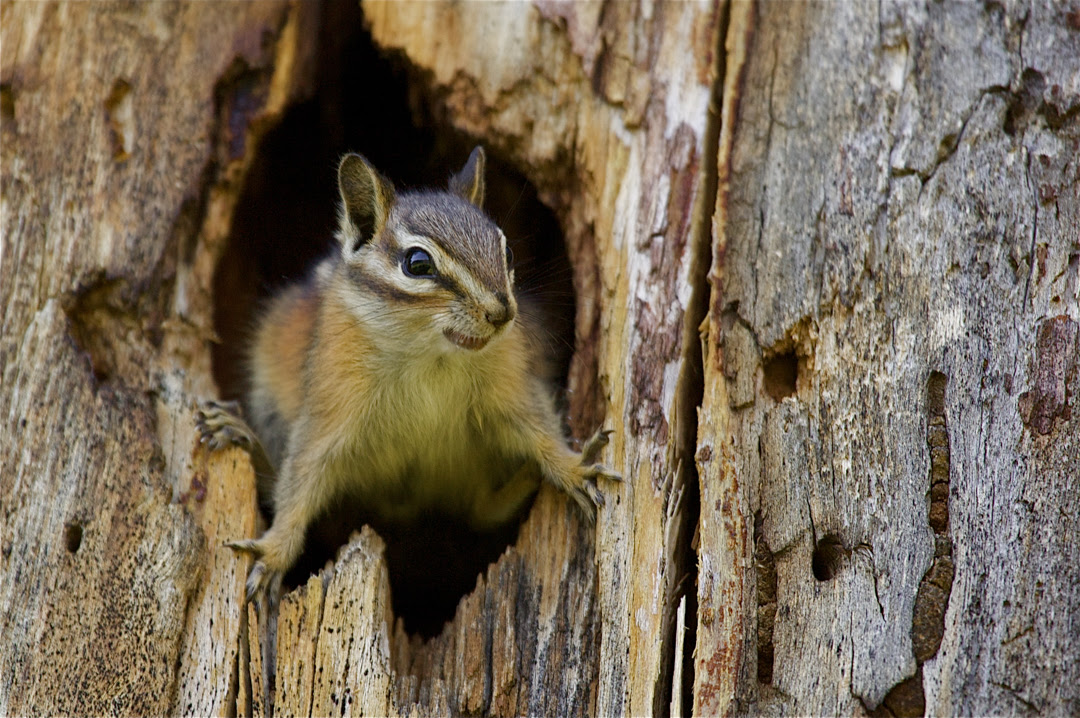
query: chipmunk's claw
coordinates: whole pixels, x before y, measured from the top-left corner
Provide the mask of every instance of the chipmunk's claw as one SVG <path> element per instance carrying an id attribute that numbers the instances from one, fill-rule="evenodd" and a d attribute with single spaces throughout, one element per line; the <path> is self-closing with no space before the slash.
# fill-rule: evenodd
<path id="1" fill-rule="evenodd" d="M 604 466 L 598 463 L 584 469 L 581 482 L 575 489 L 572 495 L 590 524 L 594 523 L 599 509 L 607 505 L 605 496 L 598 486 L 596 479 L 600 477 L 611 480 L 621 481 L 621 477 Z"/>
<path id="2" fill-rule="evenodd" d="M 604 496 L 594 482 L 590 481 L 586 481 L 583 485 L 583 487 L 595 509 L 602 508 L 607 504 Z"/>
<path id="3" fill-rule="evenodd" d="M 257 540 L 253 539 L 229 541 L 224 542 L 224 546 L 239 552 L 250 554 L 257 558 L 262 557 L 263 551 Z"/>
<path id="4" fill-rule="evenodd" d="M 602 479 L 617 482 L 622 482 L 622 476 L 602 464 L 596 463 L 591 466 L 587 469 L 586 476 L 594 482 L 598 479 Z"/>
<path id="5" fill-rule="evenodd" d="M 583 444 L 578 465 L 575 471 L 576 478 L 565 482 L 568 492 L 578 505 L 589 524 L 594 524 L 598 510 L 606 505 L 606 498 L 597 485 L 600 478 L 612 481 L 622 481 L 622 476 L 596 461 L 603 449 L 609 442 L 612 430 L 599 429 Z"/>
<path id="6" fill-rule="evenodd" d="M 245 587 L 245 603 L 264 598 L 268 599 L 271 605 L 276 605 L 280 594 L 283 576 L 283 572 L 272 570 L 261 558 L 265 552 L 257 540 L 250 539 L 225 542 L 225 546 L 239 552 L 250 554 L 257 559 L 252 566 L 247 577 Z"/>
<path id="7" fill-rule="evenodd" d="M 603 505 L 603 499 L 595 485 L 588 482 L 583 482 L 568 493 L 577 505 L 582 516 L 590 527 L 594 525 L 598 511 L 598 507 Z"/>
<path id="8" fill-rule="evenodd" d="M 266 586 L 267 578 L 267 568 L 261 561 L 257 561 L 250 570 L 246 581 L 246 593 L 245 598 L 246 602 L 250 602 L 254 600 L 259 596 Z"/>
<path id="9" fill-rule="evenodd" d="M 610 430 L 599 429 L 586 441 L 582 447 L 581 454 L 582 457 L 581 462 L 583 465 L 596 463 L 602 450 L 608 445 L 610 436 L 614 431 Z"/>
<path id="10" fill-rule="evenodd" d="M 196 427 L 199 434 L 199 441 L 211 450 L 215 451 L 231 446 L 238 446 L 249 451 L 254 447 L 255 439 L 250 429 L 239 415 L 239 405 L 235 402 L 203 401 L 196 412 Z"/>
<path id="11" fill-rule="evenodd" d="M 270 606 L 276 606 L 280 596 L 283 578 L 283 574 L 279 571 L 272 570 L 262 561 L 256 561 L 249 573 L 246 583 L 246 602 L 264 599 L 268 601 Z"/>

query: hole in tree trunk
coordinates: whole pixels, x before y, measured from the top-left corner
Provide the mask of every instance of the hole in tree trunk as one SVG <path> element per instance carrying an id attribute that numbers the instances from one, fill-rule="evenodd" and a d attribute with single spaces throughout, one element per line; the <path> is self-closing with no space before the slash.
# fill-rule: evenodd
<path id="1" fill-rule="evenodd" d="M 66 549 L 71 553 L 77 553 L 81 545 L 83 534 L 83 527 L 77 522 L 70 522 L 65 525 L 64 536 Z"/>
<path id="2" fill-rule="evenodd" d="M 812 554 L 811 567 L 814 578 L 822 582 L 831 580 L 837 575 L 845 559 L 850 552 L 846 550 L 839 536 L 832 534 L 828 534 L 818 541 Z"/>
<path id="3" fill-rule="evenodd" d="M 362 27 L 362 14 L 356 2 L 336 0 L 323 6 L 316 88 L 313 98 L 289 109 L 278 126 L 264 135 L 236 207 L 230 241 L 214 275 L 215 327 L 221 340 L 213 355 L 214 375 L 223 399 L 244 399 L 246 343 L 263 302 L 287 284 L 304 278 L 318 260 L 336 249 L 338 198 L 336 171 L 339 158 L 348 150 L 361 153 L 399 188 L 445 187 L 450 174 L 459 170 L 480 138 L 469 138 L 444 127 L 432 126 L 425 99 L 396 60 L 381 56 Z M 575 303 L 571 272 L 559 223 L 524 176 L 488 148 L 485 210 L 507 235 L 515 260 L 517 290 L 522 310 L 542 314 L 556 383 L 563 387 L 573 349 Z M 478 575 L 516 539 L 518 523 L 490 534 L 476 534 L 453 520 L 433 516 L 407 531 L 384 531 L 395 615 L 404 618 L 407 631 L 433 636 L 452 617 L 460 597 L 475 587 Z M 303 582 L 310 573 L 319 570 L 359 524 L 351 512 L 318 522 L 319 530 L 309 531 L 306 554 L 286 579 L 287 588 Z"/>
<path id="4" fill-rule="evenodd" d="M 798 357 L 794 351 L 789 351 L 772 357 L 763 363 L 763 386 L 767 394 L 775 400 L 779 401 L 788 396 L 796 394 L 798 374 Z"/>

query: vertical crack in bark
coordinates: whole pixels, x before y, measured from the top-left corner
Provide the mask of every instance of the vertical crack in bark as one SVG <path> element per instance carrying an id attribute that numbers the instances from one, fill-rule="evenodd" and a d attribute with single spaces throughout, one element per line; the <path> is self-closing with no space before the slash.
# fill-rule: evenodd
<path id="1" fill-rule="evenodd" d="M 173 662 L 169 699 L 168 704 L 180 710 L 190 709 L 190 705 L 183 707 L 178 706 L 180 691 L 180 682 L 182 667 L 186 652 L 183 639 L 181 639 L 178 651 Z M 206 588 L 200 587 L 188 592 L 185 597 L 180 625 L 186 628 L 190 622 L 197 593 L 201 593 Z M 198 585 L 197 581 L 192 585 Z"/>
<path id="2" fill-rule="evenodd" d="M 718 190 L 718 165 L 722 94 L 726 65 L 725 45 L 730 19 L 730 2 L 721 2 L 718 8 L 711 92 L 704 135 L 697 205 L 690 244 L 689 280 L 692 289 L 683 320 L 682 369 L 677 390 L 675 453 L 676 476 L 666 500 L 680 504 L 672 507 L 676 534 L 669 544 L 671 563 L 670 593 L 665 603 L 664 636 L 661 657 L 664 673 L 658 678 L 653 713 L 665 717 L 673 710 L 689 716 L 693 708 L 694 664 L 692 652 L 684 648 L 696 646 L 697 607 L 697 557 L 694 542 L 700 520 L 700 490 L 696 459 L 699 414 L 704 396 L 704 360 L 700 329 L 707 316 L 710 303 L 710 284 L 708 274 L 713 263 L 713 222 Z M 685 599 L 685 622 L 680 625 L 678 608 Z M 683 655 L 676 655 L 676 645 L 684 645 Z M 678 696 L 680 706 L 670 700 Z M 682 685 L 674 686 L 677 676 Z"/>
<path id="3" fill-rule="evenodd" d="M 484 654 L 483 677 L 484 683 L 482 701 L 482 711 L 486 714 L 490 714 L 494 690 L 494 659 L 493 655 L 494 629 L 495 620 L 484 622 Z M 482 585 L 484 593 L 484 614 L 495 616 L 497 609 L 491 588 L 486 579 Z"/>
<path id="4" fill-rule="evenodd" d="M 774 631 L 777 608 L 777 575 L 774 555 L 763 536 L 763 515 L 759 509 L 754 518 L 757 625 L 756 633 L 757 647 L 757 679 L 759 683 L 771 685 L 773 677 L 774 657 Z"/>
<path id="5" fill-rule="evenodd" d="M 922 716 L 925 711 L 925 695 L 922 677 L 922 665 L 937 654 L 944 634 L 946 611 L 951 594 L 954 572 L 949 526 L 950 452 L 946 412 L 947 376 L 941 372 L 932 371 L 927 382 L 927 430 L 926 441 L 930 456 L 928 522 L 934 533 L 935 549 L 932 563 L 920 582 L 913 610 L 911 637 L 917 668 L 915 674 L 894 686 L 872 714 L 876 716 Z"/>
<path id="6" fill-rule="evenodd" d="M 240 623 L 238 633 L 238 647 L 235 665 L 236 673 L 232 695 L 227 705 L 227 715 L 232 718 L 238 715 L 253 716 L 252 684 L 250 672 L 250 643 L 248 613 L 246 605 L 241 608 Z M 240 681 L 244 682 L 244 691 L 245 701 L 243 706 L 238 706 Z M 242 708 L 242 713 L 237 710 Z"/>
<path id="7" fill-rule="evenodd" d="M 319 577 L 322 584 L 322 599 L 319 604 L 319 611 L 312 634 L 314 638 L 312 642 L 311 664 L 314 678 L 318 663 L 318 654 L 319 636 L 321 632 L 321 626 L 323 622 L 329 584 L 332 579 L 332 575 L 327 572 L 322 572 Z M 307 715 L 314 715 L 314 702 L 315 682 L 310 683 L 311 693 L 308 698 L 308 706 Z M 273 715 L 273 707 L 272 704 L 269 710 L 269 714 Z"/>
<path id="8" fill-rule="evenodd" d="M 772 50 L 772 62 L 769 72 L 769 88 L 767 94 L 768 123 L 762 156 L 766 162 L 771 156 L 773 144 L 773 130 L 778 123 L 775 116 L 774 103 L 775 84 L 779 59 L 779 51 L 774 42 Z M 768 192 L 768 172 L 763 172 L 762 177 L 761 188 L 757 195 L 759 199 L 758 212 L 758 223 L 755 250 L 752 257 L 760 257 L 764 254 L 764 229 L 766 222 L 766 211 Z M 757 316 L 760 304 L 761 293 L 758 272 L 758 261 L 750 261 L 750 269 L 753 279 L 753 305 L 747 309 L 747 321 L 753 323 Z"/>
<path id="9" fill-rule="evenodd" d="M 1039 191 L 1032 178 L 1032 152 L 1030 148 L 1025 146 L 1025 182 L 1032 194 L 1033 208 L 1031 243 L 1029 250 L 1029 264 L 1027 277 L 1025 283 L 1023 296 L 1017 318 L 1024 312 L 1029 300 L 1031 288 L 1036 270 L 1039 220 Z M 1017 327 L 1017 322 L 1014 320 L 1014 331 Z M 1019 347 L 1023 342 L 1018 342 Z"/>
<path id="10" fill-rule="evenodd" d="M 224 709 L 224 715 L 228 718 L 235 718 L 237 715 L 237 707 L 241 665 L 241 654 L 242 648 L 238 643 L 236 652 L 229 666 L 230 673 L 227 692 L 223 703 Z M 242 635 L 243 631 L 238 631 L 238 636 Z M 244 715 L 250 715 L 250 711 L 246 711 Z M 243 616 L 240 621 L 243 622 Z"/>
<path id="11" fill-rule="evenodd" d="M 1031 149 L 1025 145 L 1025 169 L 1024 180 L 1033 196 L 1033 213 L 1031 237 L 1031 243 L 1028 256 L 1029 264 L 1019 311 L 1013 316 L 1013 332 L 1018 338 L 1013 358 L 1013 366 L 1011 374 L 1011 383 L 1016 384 L 1020 359 L 1025 343 L 1020 336 L 1021 330 L 1019 325 L 1020 319 L 1028 302 L 1033 279 L 1036 270 L 1038 238 L 1039 210 L 1039 196 L 1038 189 L 1032 179 L 1031 154 Z M 1009 132 L 1008 126 L 1013 117 L 1013 108 L 1009 108 L 1009 115 L 1006 120 L 1006 132 Z M 1013 107 L 1020 103 L 1019 99 L 1014 99 Z"/>

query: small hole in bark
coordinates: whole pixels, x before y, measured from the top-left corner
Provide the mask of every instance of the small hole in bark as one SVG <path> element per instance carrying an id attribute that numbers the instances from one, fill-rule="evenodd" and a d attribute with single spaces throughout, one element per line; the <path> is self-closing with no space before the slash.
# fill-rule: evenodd
<path id="1" fill-rule="evenodd" d="M 839 537 L 834 534 L 829 534 L 819 540 L 813 552 L 811 568 L 814 578 L 819 581 L 827 581 L 833 579 L 838 572 L 844 559 L 848 553 Z"/>
<path id="2" fill-rule="evenodd" d="M 83 535 L 83 528 L 78 522 L 70 522 L 65 525 L 64 534 L 65 545 L 68 552 L 72 553 L 76 553 L 81 546 Z"/>
<path id="3" fill-rule="evenodd" d="M 798 358 L 794 351 L 790 351 L 772 357 L 763 363 L 763 385 L 766 393 L 775 400 L 779 401 L 788 396 L 794 395 L 797 389 L 798 367 Z"/>
<path id="4" fill-rule="evenodd" d="M 6 123 L 15 121 L 15 102 L 14 93 L 10 84 L 2 84 L 0 87 L 0 120 Z"/>
<path id="5" fill-rule="evenodd" d="M 287 284 L 306 277 L 318 260 L 334 250 L 339 198 L 336 173 L 339 158 L 348 151 L 361 153 L 398 188 L 446 187 L 449 176 L 462 168 L 472 148 L 484 138 L 470 138 L 434 123 L 429 102 L 396 59 L 381 56 L 363 27 L 363 16 L 357 2 L 337 0 L 324 5 L 315 96 L 290 108 L 279 123 L 262 138 L 237 205 L 228 247 L 217 267 L 214 282 L 215 328 L 221 340 L 212 353 L 214 376 L 223 399 L 244 399 L 246 343 L 261 304 Z M 518 521 L 491 533 L 478 534 L 453 518 L 431 515 L 406 529 L 373 525 L 385 541 L 394 611 L 410 632 L 432 637 L 451 619 L 461 597 L 476 588 L 477 577 L 517 539 Z M 518 297 L 532 297 L 531 311 L 542 315 L 556 383 L 564 385 L 574 344 L 575 301 L 571 269 L 558 219 L 538 198 L 536 189 L 489 145 L 487 155 L 485 211 L 505 232 L 513 252 Z M 362 508 L 342 502 L 341 508 L 309 528 L 306 553 L 286 578 L 286 588 L 302 584 L 310 573 L 320 570 L 362 522 Z"/>
<path id="6" fill-rule="evenodd" d="M 114 162 L 125 162 L 130 156 L 133 126 L 132 103 L 130 96 L 132 87 L 124 78 L 118 78 L 114 83 L 111 91 L 104 104 Z"/>

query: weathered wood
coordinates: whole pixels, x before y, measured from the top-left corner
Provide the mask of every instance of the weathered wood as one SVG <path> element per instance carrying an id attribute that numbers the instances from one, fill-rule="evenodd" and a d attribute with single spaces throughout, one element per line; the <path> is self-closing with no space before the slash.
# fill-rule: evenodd
<path id="1" fill-rule="evenodd" d="M 602 15 L 593 7 L 469 5 L 367 7 L 377 43 L 402 48 L 417 69 L 438 68 L 426 90 L 442 94 L 447 119 L 515 159 L 565 220 L 582 308 L 577 321 L 580 351 L 571 377 L 573 421 L 579 435 L 598 423 L 613 399 L 614 464 L 628 466 L 626 488 L 613 493 L 596 539 L 556 497 L 542 495 L 518 544 L 463 604 L 458 624 L 428 646 L 393 636 L 400 706 L 522 712 L 648 711 L 667 704 L 666 667 L 677 565 L 664 541 L 676 532 L 673 443 L 685 291 L 677 282 L 688 274 L 687 230 L 695 220 L 717 16 L 713 6 L 617 6 Z M 266 644 L 221 641 L 241 629 L 238 593 L 218 581 L 239 582 L 243 566 L 218 547 L 222 536 L 254 533 L 249 474 L 201 468 L 208 458 L 193 451 L 189 405 L 208 394 L 209 282 L 250 155 L 250 141 L 305 85 L 309 62 L 298 50 L 313 39 L 310 6 L 264 4 L 194 16 L 188 5 L 146 8 L 13 5 L 5 9 L 5 140 L 5 203 L 23 213 L 34 209 L 83 232 L 75 267 L 47 262 L 43 245 L 79 234 L 49 229 L 35 247 L 36 222 L 5 216 L 15 254 L 40 251 L 39 272 L 6 273 L 8 306 L 27 306 L 5 313 L 5 385 L 48 377 L 28 370 L 35 346 L 68 353 L 77 368 L 84 350 L 92 366 L 66 372 L 72 386 L 89 393 L 89 370 L 115 403 L 154 394 L 158 434 L 145 432 L 147 451 L 162 446 L 160 461 L 130 463 L 135 476 L 147 464 L 181 502 L 141 500 L 140 506 L 170 513 L 194 537 L 157 558 L 183 557 L 173 574 L 151 573 L 175 600 L 159 605 L 160 621 L 172 621 L 174 642 L 162 641 L 146 665 L 181 667 L 160 677 L 156 704 L 132 703 L 131 710 L 217 711 L 237 695 L 240 710 L 269 711 L 268 698 L 298 712 L 341 696 L 326 686 L 356 687 L 333 669 L 349 649 L 328 639 L 326 615 L 317 625 L 288 598 L 279 621 L 273 670 L 264 664 Z M 85 158 L 72 147 L 90 147 L 87 175 L 137 183 L 115 194 L 62 171 L 66 183 L 51 194 L 39 186 L 51 168 Z M 20 340 L 34 308 L 30 298 L 70 294 L 67 328 L 54 308 L 47 343 Z M 430 32 L 454 25 L 469 36 L 482 37 L 494 22 L 503 41 L 469 53 L 429 43 Z M 75 421 L 90 442 L 117 435 L 130 417 Z M 4 708 L 15 711 L 51 705 L 9 692 L 25 670 L 6 684 Z M 65 440 L 55 419 L 24 433 L 39 443 Z M 88 81 L 57 87 L 33 78 L 62 78 L 68 65 L 86 68 Z M 246 487 L 208 512 L 188 504 L 224 495 L 219 480 Z M 82 46 L 104 53 L 40 60 L 42 48 Z M 16 558 L 38 540 L 22 525 L 8 528 Z M 24 608 L 5 602 L 5 619 L 41 620 L 47 614 Z M 69 106 L 93 119 L 87 134 L 70 131 Z M 377 652 L 354 656 L 355 662 L 390 678 Z M 4 393 L 13 417 L 25 413 L 26 393 Z M 61 202 L 67 187 L 95 187 L 74 204 Z M 17 643 L 4 656 L 19 665 L 33 650 Z M 119 443 L 100 449 L 105 457 L 129 456 L 132 447 Z M 93 543 L 93 558 L 131 555 L 114 541 L 114 554 Z M 122 584 L 145 569 L 130 567 L 107 574 Z M 324 589 L 357 593 L 339 574 Z M 291 659 L 321 660 L 322 678 Z M 128 497 L 131 489 L 105 486 L 88 491 Z M 33 467 L 4 474 L 33 480 L 42 475 Z M 180 141 L 190 159 L 178 164 L 170 154 Z M 98 46 L 86 27 L 117 39 Z M 18 444 L 5 453 L 5 466 L 17 466 Z M 310 584 L 303 600 L 327 606 Z M 147 667 L 138 662 L 123 670 L 135 680 Z M 36 283 L 73 275 L 51 291 Z M 649 264 L 661 261 L 664 281 L 656 282 Z M 181 183 L 170 183 L 160 151 Z M 97 661 L 100 668 L 119 672 L 114 659 Z M 94 707 L 60 698 L 52 706 Z M 73 650 L 70 660 L 85 661 L 86 651 Z M 370 565 L 359 572 L 370 589 Z M 191 569 L 207 560 L 209 575 Z"/>
<path id="2" fill-rule="evenodd" d="M 212 284 L 260 138 L 314 88 L 319 43 L 334 38 L 335 7 L 306 2 L 108 4 L 4 2 L 0 32 L 0 421 L 0 713 L 555 714 L 751 714 L 1080 712 L 1080 664 L 1071 660 L 1080 610 L 1080 419 L 1073 410 L 1080 372 L 1080 14 L 1063 4 L 659 3 L 362 3 L 373 42 L 399 60 L 424 113 L 475 138 L 526 176 L 560 219 L 578 298 L 569 423 L 580 438 L 602 423 L 616 432 L 604 458 L 623 474 L 593 528 L 583 525 L 562 495 L 543 489 L 516 542 L 479 579 L 439 637 L 411 638 L 392 615 L 382 541 L 367 530 L 346 545 L 336 563 L 282 598 L 274 630 L 240 601 L 246 563 L 220 542 L 257 533 L 253 472 L 242 451 L 206 455 L 195 442 L 191 412 L 195 399 L 211 396 Z"/>
<path id="3" fill-rule="evenodd" d="M 1065 658 L 1080 616 L 1076 507 L 1080 485 L 1080 431 L 1065 397 L 1077 373 L 1080 132 L 1080 36 L 1075 12 L 1053 2 L 998 5 L 821 3 L 734 5 L 729 32 L 715 254 L 699 463 L 703 479 L 695 706 L 702 713 L 738 711 L 837 714 L 876 709 L 898 714 L 930 714 L 1075 713 L 1080 706 L 1078 663 Z M 776 657 L 763 686 L 753 680 L 756 642 Z M 759 593 L 760 615 L 751 597 L 771 580 L 777 591 L 772 605 Z"/>
<path id="4" fill-rule="evenodd" d="M 679 516 L 676 444 L 679 376 L 684 369 L 683 319 L 690 296 L 690 240 L 701 218 L 703 153 L 718 25 L 718 7 L 707 4 L 493 4 L 399 5 L 368 3 L 364 5 L 376 44 L 403 52 L 443 105 L 449 122 L 513 158 L 561 218 L 574 269 L 578 303 L 577 345 L 586 349 L 571 368 L 571 419 L 579 437 L 592 429 L 596 411 L 615 432 L 609 455 L 627 480 L 621 489 L 612 490 L 598 520 L 595 542 L 575 540 L 570 565 L 594 564 L 558 590 L 573 596 L 597 582 L 598 605 L 587 602 L 563 618 L 573 632 L 599 633 L 599 652 L 590 656 L 577 641 L 560 642 L 553 657 L 545 629 L 535 656 L 522 655 L 519 669 L 534 693 L 510 705 L 516 712 L 545 713 L 554 707 L 604 715 L 662 712 L 669 705 L 676 586 L 682 569 L 672 554 Z M 565 678 L 552 672 L 553 665 L 575 661 L 592 700 L 549 703 L 564 691 Z M 549 592 L 562 569 L 531 563 L 553 548 L 540 544 L 538 557 L 524 555 L 523 573 Z M 487 624 L 509 597 L 495 583 Z M 485 38 L 483 42 L 430 42 L 444 35 Z M 424 650 L 457 661 L 443 646 L 426 646 Z M 549 524 L 554 519 L 536 511 L 530 520 Z M 531 641 L 519 633 L 516 644 Z"/>
<path id="5" fill-rule="evenodd" d="M 285 3 L 188 5 L 5 2 L 0 40 L 3 184 L 0 253 L 0 357 L 2 436 L 0 443 L 0 571 L 0 714 L 227 713 L 236 691 L 243 569 L 219 541 L 254 530 L 253 483 L 245 455 L 235 450 L 210 459 L 197 451 L 190 412 L 193 396 L 209 395 L 210 283 L 250 148 L 248 122 L 265 121 L 294 98 L 303 63 L 294 35 L 301 13 L 287 16 Z M 251 92 L 257 103 L 235 101 Z"/>

